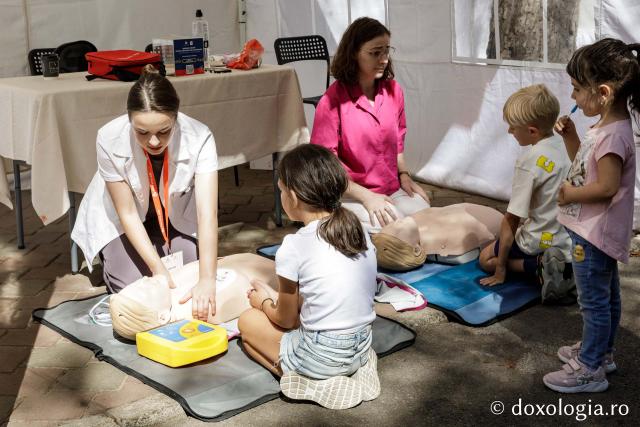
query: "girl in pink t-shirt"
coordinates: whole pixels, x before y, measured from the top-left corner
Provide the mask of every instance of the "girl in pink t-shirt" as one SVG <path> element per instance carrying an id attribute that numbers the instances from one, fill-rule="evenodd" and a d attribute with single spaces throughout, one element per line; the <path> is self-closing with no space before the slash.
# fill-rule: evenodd
<path id="1" fill-rule="evenodd" d="M 568 154 L 573 163 L 567 181 L 559 190 L 558 201 L 560 207 L 559 222 L 566 227 L 572 240 L 572 260 L 583 321 L 582 342 L 559 348 L 558 355 L 565 364 L 561 370 L 545 375 L 543 380 L 546 386 L 556 391 L 568 393 L 585 392 L 601 392 L 608 388 L 607 374 L 617 369 L 613 359 L 614 341 L 621 314 L 620 286 L 617 261 L 627 262 L 632 229 L 635 164 L 635 149 L 627 102 L 633 111 L 640 108 L 640 67 L 637 56 L 640 51 L 640 44 L 628 45 L 619 40 L 608 38 L 578 49 L 566 67 L 573 87 L 572 97 L 586 116 L 600 118 L 580 141 L 570 117 L 562 116 L 554 128 L 563 137 Z"/>

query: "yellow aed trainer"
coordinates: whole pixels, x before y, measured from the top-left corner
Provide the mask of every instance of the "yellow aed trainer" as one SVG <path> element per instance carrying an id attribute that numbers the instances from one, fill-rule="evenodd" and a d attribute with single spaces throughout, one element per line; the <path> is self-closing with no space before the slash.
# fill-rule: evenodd
<path id="1" fill-rule="evenodd" d="M 155 361 L 171 367 L 179 367 L 209 358 L 227 351 L 228 345 L 227 332 L 225 328 L 197 320 L 182 320 L 136 334 L 136 342 L 138 353 L 143 356 Z"/>

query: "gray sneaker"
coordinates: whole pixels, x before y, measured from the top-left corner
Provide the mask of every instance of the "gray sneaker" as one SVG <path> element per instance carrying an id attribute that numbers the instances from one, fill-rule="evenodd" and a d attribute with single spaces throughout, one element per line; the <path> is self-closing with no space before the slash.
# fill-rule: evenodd
<path id="1" fill-rule="evenodd" d="M 565 363 L 568 363 L 570 359 L 573 359 L 578 357 L 581 347 L 581 340 L 575 344 L 570 346 L 563 346 L 559 348 L 557 354 L 560 360 Z M 602 365 L 602 366 L 606 374 L 610 374 L 617 370 L 617 366 L 613 358 L 613 353 L 606 353 Z"/>
<path id="2" fill-rule="evenodd" d="M 549 373 L 543 377 L 543 381 L 546 386 L 551 389 L 558 392 L 565 393 L 600 392 L 606 391 L 609 385 L 603 367 L 598 367 L 596 371 L 591 371 L 587 366 L 583 364 L 576 358 L 568 360 L 570 361 L 563 366 L 561 370 Z"/>
<path id="3" fill-rule="evenodd" d="M 575 287 L 572 271 L 565 271 L 566 266 L 565 258 L 561 251 L 555 247 L 549 247 L 543 254 L 540 264 L 539 279 L 542 285 L 541 294 L 542 303 L 549 302 L 557 302 L 562 301 L 567 298 Z"/>

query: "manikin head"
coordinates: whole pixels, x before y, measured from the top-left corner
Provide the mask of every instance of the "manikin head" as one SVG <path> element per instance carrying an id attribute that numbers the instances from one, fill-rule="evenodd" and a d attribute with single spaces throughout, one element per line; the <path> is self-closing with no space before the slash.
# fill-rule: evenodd
<path id="1" fill-rule="evenodd" d="M 376 254 L 378 265 L 389 270 L 400 271 L 410 270 L 420 266 L 425 262 L 427 255 L 420 244 L 420 239 L 419 228 L 414 218 L 410 217 L 405 217 L 385 227 L 378 233 L 371 235 L 372 241 L 376 248 Z"/>
<path id="2" fill-rule="evenodd" d="M 134 340 L 136 333 L 167 324 L 171 319 L 171 311 L 172 301 L 168 281 L 164 276 L 155 276 L 153 277 L 144 277 L 129 285 L 117 294 L 112 295 L 110 299 L 110 309 L 114 331 L 123 337 Z"/>

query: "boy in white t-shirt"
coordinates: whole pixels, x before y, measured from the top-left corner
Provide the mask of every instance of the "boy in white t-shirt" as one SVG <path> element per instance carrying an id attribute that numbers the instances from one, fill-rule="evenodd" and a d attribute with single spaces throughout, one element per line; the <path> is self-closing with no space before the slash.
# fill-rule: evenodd
<path id="1" fill-rule="evenodd" d="M 559 114 L 559 101 L 542 83 L 520 89 L 509 97 L 503 108 L 504 119 L 509 125 L 509 132 L 524 149 L 515 164 L 511 198 L 505 215 L 501 223 L 500 238 L 484 248 L 480 255 L 479 261 L 482 268 L 493 275 L 482 279 L 480 284 L 490 286 L 504 282 L 508 271 L 522 273 L 542 283 L 542 301 L 561 300 L 575 286 L 568 263 L 571 259 L 571 241 L 565 229 L 557 220 L 557 192 L 566 178 L 570 164 L 562 139 L 553 133 L 553 126 Z"/>

